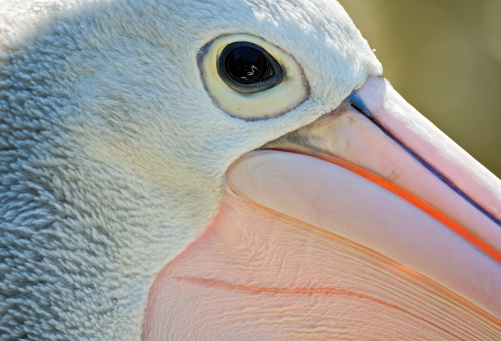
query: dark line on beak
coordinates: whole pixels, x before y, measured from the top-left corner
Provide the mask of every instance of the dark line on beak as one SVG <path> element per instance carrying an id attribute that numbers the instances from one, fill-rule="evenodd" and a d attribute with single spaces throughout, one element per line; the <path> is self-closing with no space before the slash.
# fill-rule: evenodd
<path id="1" fill-rule="evenodd" d="M 455 184 L 429 163 L 387 130 L 373 115 L 362 100 L 358 95 L 357 91 L 355 91 L 344 101 L 347 103 L 374 123 L 384 133 L 418 161 L 451 189 L 484 214 L 501 227 L 501 221 L 475 201 L 459 188 Z"/>

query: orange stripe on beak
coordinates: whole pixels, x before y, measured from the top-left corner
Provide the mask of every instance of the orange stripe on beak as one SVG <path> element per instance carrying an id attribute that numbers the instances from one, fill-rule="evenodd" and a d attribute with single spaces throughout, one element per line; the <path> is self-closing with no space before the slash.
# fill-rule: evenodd
<path id="1" fill-rule="evenodd" d="M 501 253 L 500 253 L 475 235 L 463 226 L 459 224 L 441 211 L 432 205 L 411 192 L 372 172 L 351 162 L 330 154 L 327 161 L 336 164 L 353 172 L 385 188 L 410 202 L 411 203 L 426 212 L 439 221 L 480 249 L 501 264 Z"/>

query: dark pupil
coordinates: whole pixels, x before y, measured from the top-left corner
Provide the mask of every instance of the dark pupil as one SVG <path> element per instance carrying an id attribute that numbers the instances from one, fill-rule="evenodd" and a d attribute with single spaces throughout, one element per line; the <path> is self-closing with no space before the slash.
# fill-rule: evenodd
<path id="1" fill-rule="evenodd" d="M 254 48 L 242 46 L 234 49 L 227 54 L 225 66 L 227 72 L 232 79 L 240 83 L 247 84 L 254 83 L 268 78 L 274 74 L 273 70 L 270 66 L 266 57 L 262 52 Z"/>

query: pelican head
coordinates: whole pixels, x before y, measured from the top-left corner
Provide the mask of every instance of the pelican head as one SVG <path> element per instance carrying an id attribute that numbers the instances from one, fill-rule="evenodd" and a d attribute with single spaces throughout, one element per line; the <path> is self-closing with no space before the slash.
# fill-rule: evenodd
<path id="1" fill-rule="evenodd" d="M 407 104 L 382 76 L 382 67 L 342 7 L 334 0 L 167 0 L 8 1 L 0 14 L 0 147 L 0 333 L 11 339 L 93 339 L 97 340 L 210 339 L 259 339 L 317 337 L 418 336 L 421 331 L 430 337 L 493 338 L 501 336 L 501 266 L 501 183 Z"/>

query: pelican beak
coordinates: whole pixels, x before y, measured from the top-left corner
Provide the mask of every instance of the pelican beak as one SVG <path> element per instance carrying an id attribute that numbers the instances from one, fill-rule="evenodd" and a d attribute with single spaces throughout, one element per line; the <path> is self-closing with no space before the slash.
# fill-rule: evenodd
<path id="1" fill-rule="evenodd" d="M 227 174 L 228 187 L 239 197 L 341 236 L 375 251 L 433 280 L 497 317 L 501 317 L 501 296 L 498 292 L 501 284 L 501 182 L 408 104 L 383 78 L 369 78 L 364 85 L 349 96 L 337 110 L 323 116 L 311 124 L 266 145 L 264 149 L 248 154 L 235 163 Z"/>
<path id="2" fill-rule="evenodd" d="M 321 117 L 314 122 L 240 158 L 228 169 L 226 190 L 218 214 L 203 235 L 161 271 L 151 289 L 143 327 L 144 340 L 169 339 L 299 339 L 309 338 L 332 339 L 501 339 L 501 182 L 456 145 L 402 99 L 383 78 L 369 78 L 363 86 L 347 98 L 336 110 Z"/>

